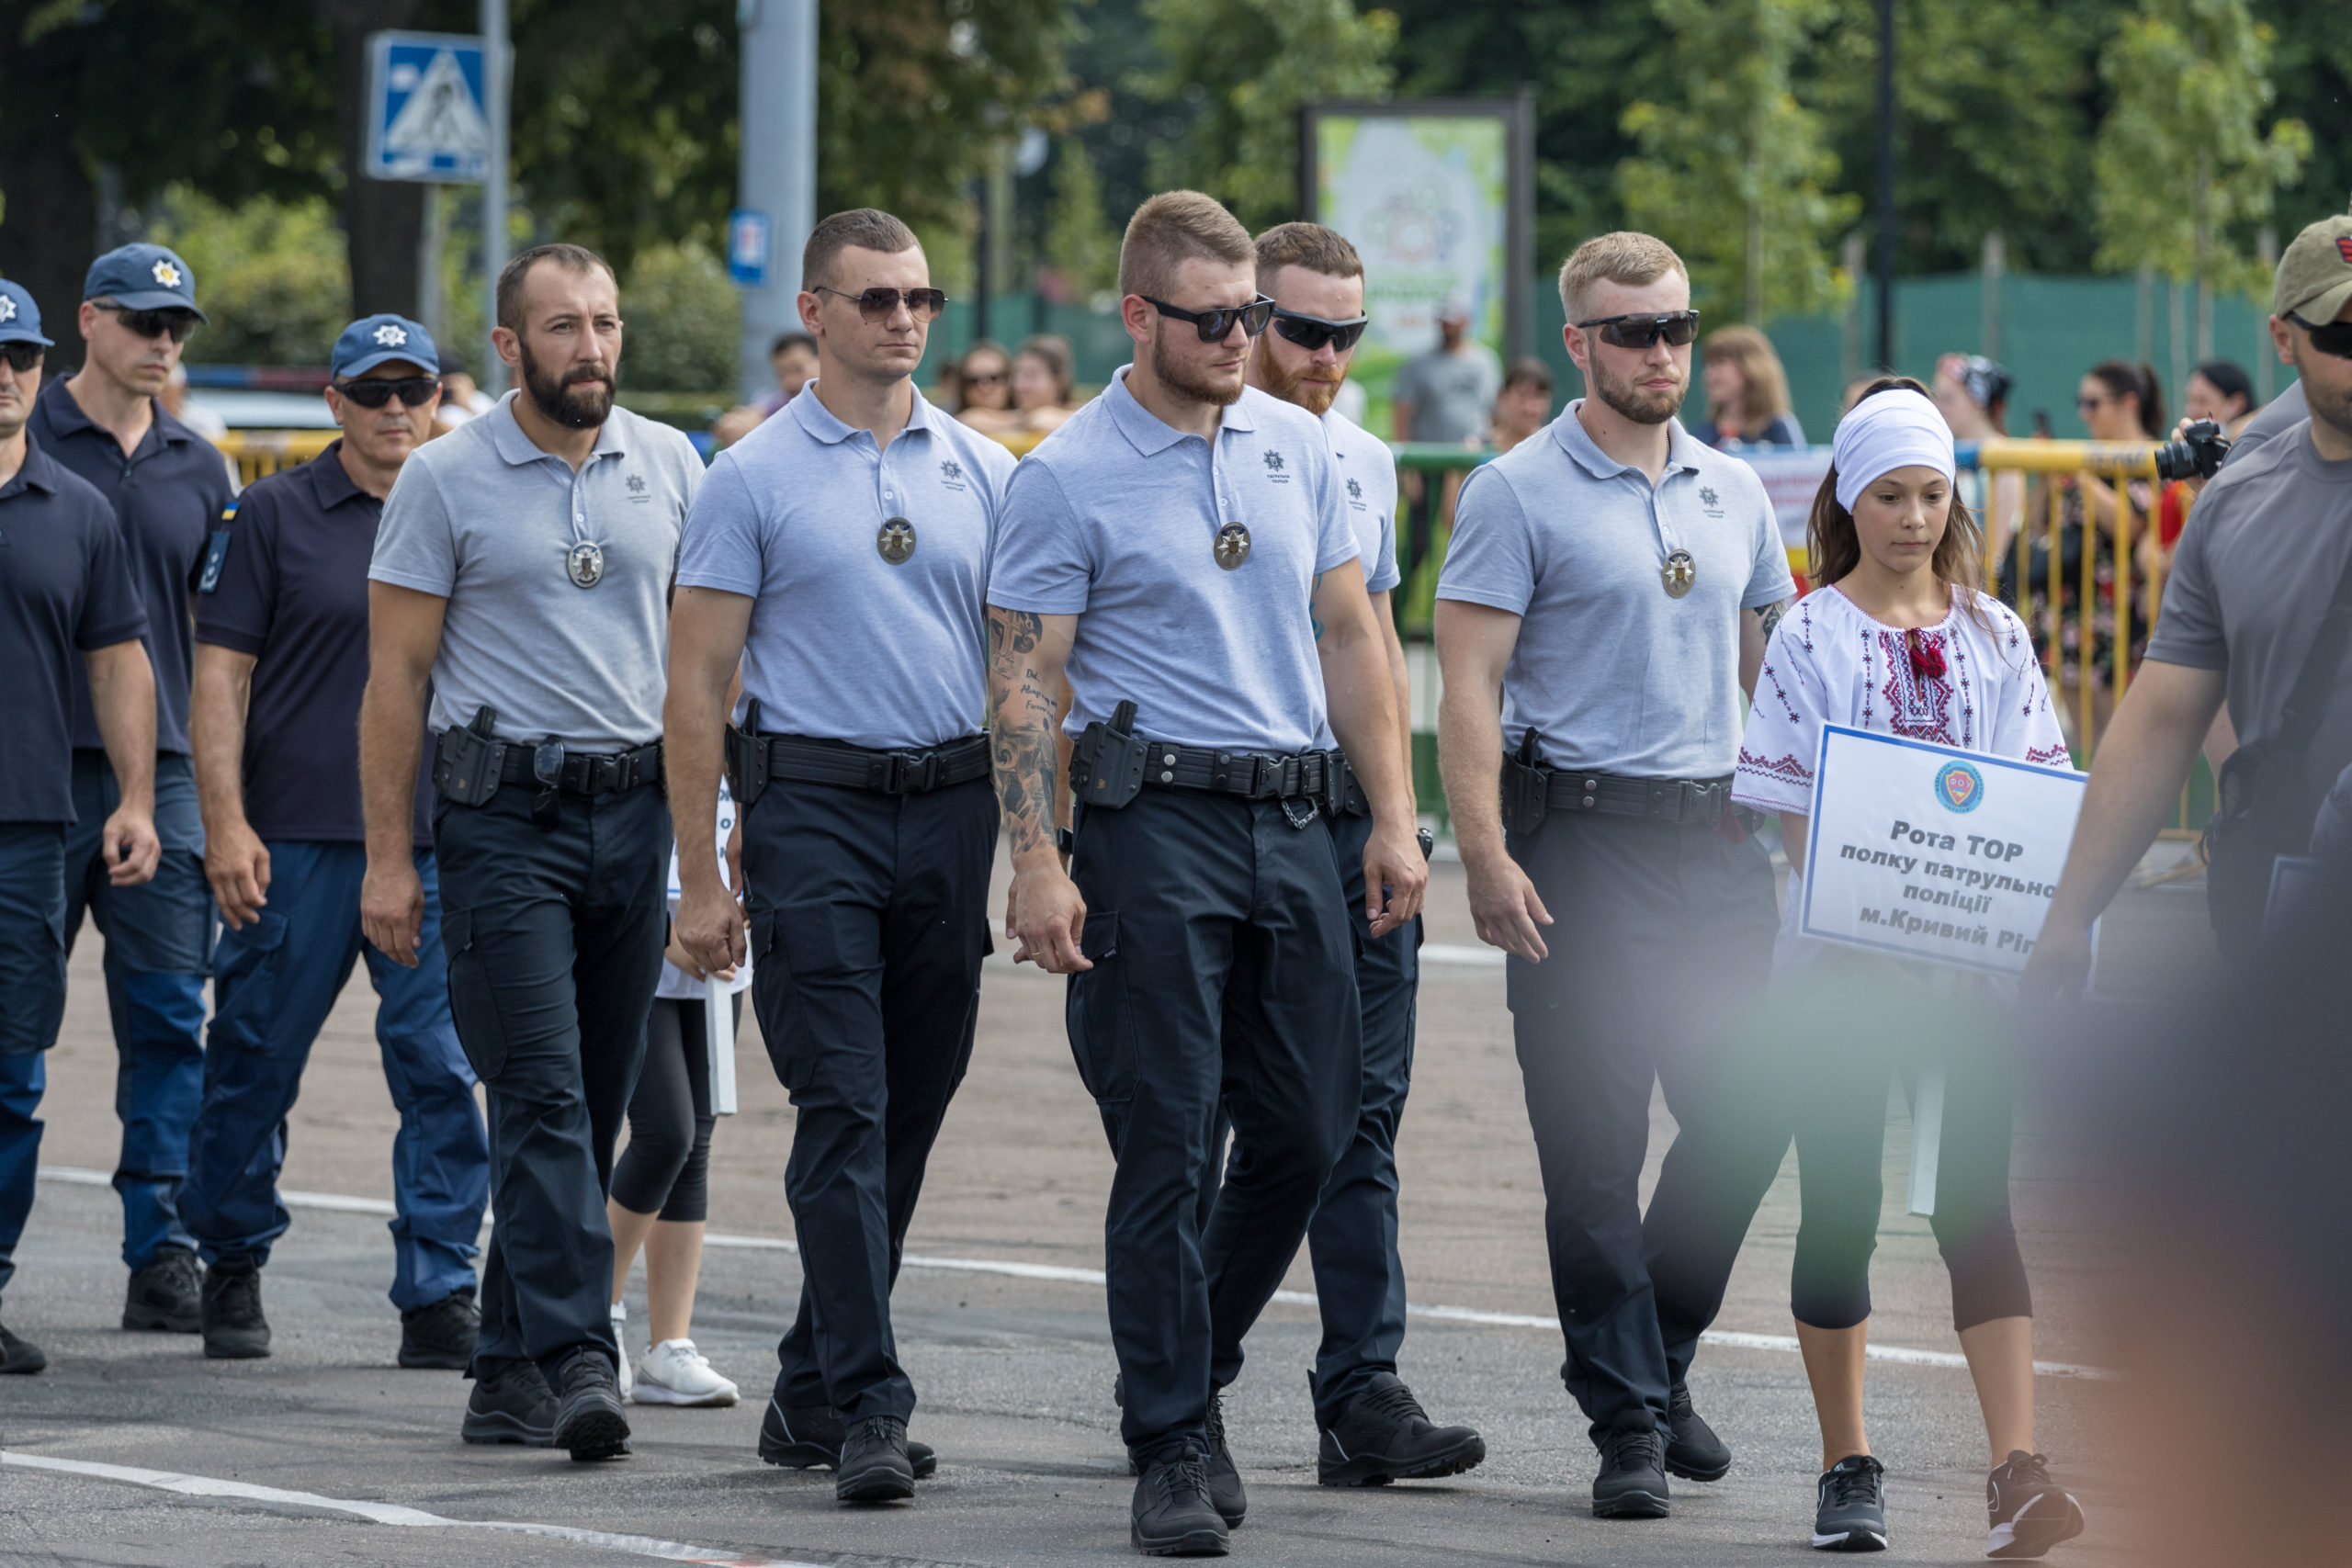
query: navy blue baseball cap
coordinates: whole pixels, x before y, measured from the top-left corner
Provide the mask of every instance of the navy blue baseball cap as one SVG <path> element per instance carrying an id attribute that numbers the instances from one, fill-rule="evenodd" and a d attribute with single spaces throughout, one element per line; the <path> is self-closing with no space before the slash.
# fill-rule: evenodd
<path id="1" fill-rule="evenodd" d="M 30 293 L 22 285 L 0 279 L 0 343 L 27 342 L 52 347 L 52 341 L 41 333 L 40 310 Z"/>
<path id="2" fill-rule="evenodd" d="M 195 302 L 191 270 L 175 253 L 159 244 L 137 243 L 120 246 L 94 260 L 85 278 L 84 300 L 108 299 L 127 310 L 184 310 L 195 314 L 199 321 L 209 321 Z"/>
<path id="3" fill-rule="evenodd" d="M 345 329 L 333 348 L 330 369 L 336 380 L 357 376 L 388 362 L 403 361 L 416 366 L 430 375 L 438 376 L 439 367 L 435 347 L 427 331 L 414 321 L 388 312 L 356 321 Z"/>

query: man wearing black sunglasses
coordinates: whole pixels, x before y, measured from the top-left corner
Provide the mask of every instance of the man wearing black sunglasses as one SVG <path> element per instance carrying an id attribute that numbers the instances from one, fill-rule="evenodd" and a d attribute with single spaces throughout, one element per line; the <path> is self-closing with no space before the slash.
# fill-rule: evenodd
<path id="1" fill-rule="evenodd" d="M 1406 1282 L 1397 1245 L 1397 1175 L 1393 1145 L 1408 1089 L 1415 1021 L 1419 921 L 1374 938 L 1363 916 L 1363 860 L 1374 823 L 1363 801 L 1351 801 L 1331 823 L 1346 896 L 1360 925 L 1354 967 L 1362 1023 L 1362 1090 L 1354 1134 L 1326 1184 L 1307 1236 L 1325 1334 L 1311 1380 L 1319 1438 L 1318 1475 L 1324 1484 L 1360 1485 L 1455 1474 L 1483 1461 L 1484 1439 L 1470 1427 L 1435 1427 L 1397 1375 L 1396 1360 L 1405 1333 Z M 1361 546 L 1366 584 L 1393 687 L 1402 769 L 1410 785 L 1410 681 L 1389 600 L 1400 580 L 1396 548 L 1396 473 L 1389 449 L 1332 407 L 1367 321 L 1363 261 L 1348 240 L 1322 225 L 1295 221 L 1265 231 L 1255 242 L 1258 287 L 1276 306 L 1271 331 L 1260 339 L 1250 367 L 1250 383 L 1318 417 L 1326 434 L 1346 509 Z"/>
<path id="2" fill-rule="evenodd" d="M 1223 1553 L 1248 1505 L 1223 1427 L 1219 1390 L 1240 1372 L 1242 1337 L 1278 1287 L 1357 1120 L 1362 1072 L 1351 928 L 1325 807 L 1344 810 L 1352 764 L 1374 821 L 1363 854 L 1363 926 L 1375 940 L 1412 925 L 1426 883 L 1389 671 L 1326 434 L 1304 411 L 1246 387 L 1253 335 L 1271 319 L 1248 232 L 1209 196 L 1176 191 L 1145 202 L 1125 233 L 1118 276 L 1136 362 L 1015 468 L 991 570 L 988 615 L 995 771 L 1015 869 L 1008 926 L 1020 960 L 1072 976 L 1068 1020 L 1082 1079 L 1099 1104 L 1118 1162 L 1105 1224 L 1110 1322 L 1124 1382 L 1123 1434 L 1140 1478 L 1131 1504 L 1131 1543 L 1147 1553 Z M 1053 731 L 1066 671 L 1078 807 L 1067 870 L 1055 834 L 1063 775 Z M 1237 1152 L 1204 1232 L 1197 1216 L 1221 1095 L 1233 1118 Z"/>
<path id="3" fill-rule="evenodd" d="M 288 1221 L 275 1187 L 284 1151 L 278 1130 L 295 1099 L 309 1050 L 358 959 L 378 993 L 377 1035 L 400 1124 L 391 1166 L 399 1203 L 391 1301 L 402 1318 L 401 1366 L 463 1369 L 479 1325 L 474 1259 L 488 1186 L 488 1152 L 469 1068 L 450 1020 L 425 790 L 420 788 L 413 826 L 416 863 L 428 897 L 423 939 L 432 956 L 413 970 L 394 964 L 362 940 L 358 896 L 367 863 L 356 735 L 368 668 L 368 571 L 384 500 L 408 457 L 431 435 L 438 395 L 436 350 L 424 327 L 394 314 L 353 321 L 334 343 L 325 399 L 343 434 L 314 460 L 261 479 L 241 494 L 227 548 L 199 588 L 192 734 L 206 834 L 206 872 L 227 928 L 216 951 L 216 1011 L 209 1032 L 204 1100 L 194 1126 L 183 1212 L 208 1263 L 202 1301 L 206 1355 L 240 1359 L 270 1353 L 259 1275 Z"/>
<path id="4" fill-rule="evenodd" d="M 100 255 L 88 269 L 77 323 L 87 353 L 79 371 L 43 389 L 28 429 L 36 446 L 107 496 L 144 603 L 157 709 L 154 820 L 163 853 L 153 880 L 128 888 L 112 881 L 98 832 L 119 791 L 83 675 L 75 673 L 74 777 L 77 822 L 68 841 L 68 942 L 87 910 L 105 938 L 105 968 L 120 1075 L 117 1102 L 125 1130 L 115 1183 L 125 1209 L 124 1261 L 132 1272 L 122 1319 L 124 1328 L 197 1333 L 201 1325 L 197 1245 L 179 1217 L 189 1129 L 201 1097 L 204 992 L 215 929 L 202 863 L 204 843 L 187 729 L 193 660 L 193 607 L 209 549 L 224 541 L 230 482 L 219 452 L 168 412 L 159 401 L 191 325 L 203 321 L 187 263 L 164 246 L 132 243 Z"/>

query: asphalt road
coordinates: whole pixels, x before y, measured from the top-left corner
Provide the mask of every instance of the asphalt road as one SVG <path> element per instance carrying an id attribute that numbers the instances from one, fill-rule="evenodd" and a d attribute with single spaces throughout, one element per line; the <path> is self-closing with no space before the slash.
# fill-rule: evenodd
<path id="1" fill-rule="evenodd" d="M 1027 1269 L 1028 1276 L 926 1265 L 907 1269 L 896 1297 L 899 1347 L 922 1397 L 913 1429 L 943 1455 L 912 1505 L 852 1511 L 833 1503 L 829 1476 L 763 1467 L 752 1451 L 760 1405 L 798 1282 L 780 1182 L 792 1118 L 748 1019 L 740 1058 L 743 1113 L 720 1124 L 713 1176 L 713 1231 L 765 1244 L 714 1247 L 705 1265 L 695 1340 L 749 1396 L 731 1411 L 632 1407 L 636 1454 L 606 1466 L 457 1441 L 467 1385 L 457 1374 L 396 1371 L 389 1243 L 377 1215 L 302 1206 L 265 1277 L 277 1353 L 266 1362 L 207 1363 L 195 1337 L 120 1333 L 119 1210 L 111 1193 L 69 1174 L 113 1167 L 112 1062 L 92 931 L 77 955 L 67 1031 L 52 1057 L 45 1179 L 6 1303 L 6 1323 L 48 1349 L 46 1374 L 0 1381 L 0 1562 L 202 1568 L 306 1563 L 619 1563 L 631 1555 L 722 1562 L 1054 1563 L 1127 1560 L 1125 1475 L 1098 1269 L 1110 1159 L 1062 1038 L 1060 982 L 993 963 L 974 1068 L 949 1118 L 909 1248 L 917 1258 Z M 1481 1426 L 1490 1459 L 1454 1481 L 1351 1492 L 1317 1487 L 1306 1374 L 1317 1337 L 1312 1307 L 1277 1303 L 1256 1330 L 1227 1420 L 1252 1502 L 1234 1555 L 1275 1563 L 1752 1564 L 1804 1555 L 1819 1453 L 1799 1359 L 1787 1349 L 1709 1346 L 1692 1377 L 1695 1398 L 1738 1453 L 1732 1475 L 1712 1487 L 1678 1483 L 1671 1520 L 1603 1524 L 1588 1516 L 1594 1456 L 1560 1383 L 1535 1170 L 1497 967 L 1478 961 L 1454 867 L 1440 865 L 1432 904 L 1414 1096 L 1400 1140 L 1405 1255 L 1415 1303 L 1470 1314 L 1414 1317 L 1401 1367 L 1435 1417 Z M 1867 1405 L 1874 1446 L 1887 1463 L 1894 1555 L 1919 1563 L 1980 1561 L 1984 1443 L 1967 1372 L 1954 1366 L 1873 1360 Z M 2098 1366 L 2104 1346 L 2091 1305 L 2103 1251 L 2095 1175 L 2072 1165 L 2027 1105 L 2020 1118 L 2015 1194 L 2045 1362 Z M 322 1036 L 293 1121 L 288 1188 L 384 1201 L 391 1121 L 359 980 Z M 1909 1122 L 1898 1094 L 1890 1108 L 1885 1219 L 1874 1277 L 1874 1342 L 1951 1359 L 1949 1289 L 1924 1221 L 1902 1214 Z M 2120 1562 L 2119 1481 L 2101 1461 L 2118 1410 L 2116 1384 L 2059 1374 L 2041 1378 L 2041 1443 L 2091 1510 L 2092 1533 L 2052 1560 Z M 1796 1214 L 1792 1159 L 1751 1234 L 1720 1328 L 1770 1341 L 1790 1333 L 1785 1288 Z M 2121 953 L 2194 945 L 2179 897 L 2141 894 Z M 1652 1168 L 1673 1127 L 1655 1108 Z M 1312 1291 L 1303 1258 L 1288 1285 Z"/>

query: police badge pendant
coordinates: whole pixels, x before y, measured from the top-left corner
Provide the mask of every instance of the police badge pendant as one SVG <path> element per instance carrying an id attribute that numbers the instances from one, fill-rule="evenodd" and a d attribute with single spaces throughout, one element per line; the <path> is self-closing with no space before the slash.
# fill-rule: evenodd
<path id="1" fill-rule="evenodd" d="M 1679 600 L 1690 592 L 1695 581 L 1695 561 L 1689 550 L 1678 548 L 1669 553 L 1661 565 L 1660 571 L 1663 588 L 1668 597 Z"/>
<path id="2" fill-rule="evenodd" d="M 876 538 L 877 550 L 886 562 L 894 566 L 903 565 L 913 554 L 917 546 L 917 536 L 911 522 L 902 517 L 894 517 L 886 521 L 878 531 Z"/>
<path id="3" fill-rule="evenodd" d="M 567 573 L 574 585 L 583 590 L 593 588 L 601 581 L 605 571 L 604 553 L 599 544 L 582 541 L 571 546 L 567 558 Z"/>
<path id="4" fill-rule="evenodd" d="M 1251 538 L 1246 525 L 1235 520 L 1223 525 L 1214 541 L 1214 556 L 1217 565 L 1227 571 L 1236 570 L 1249 559 L 1251 549 Z"/>

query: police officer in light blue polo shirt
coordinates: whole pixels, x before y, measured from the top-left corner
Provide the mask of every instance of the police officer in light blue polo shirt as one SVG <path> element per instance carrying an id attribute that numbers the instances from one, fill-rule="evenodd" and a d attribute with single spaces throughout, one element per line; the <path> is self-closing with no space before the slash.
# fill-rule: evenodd
<path id="1" fill-rule="evenodd" d="M 28 429 L 32 441 L 58 463 L 96 487 L 113 506 L 134 578 L 146 606 L 156 701 L 155 824 L 164 850 L 153 880 L 128 887 L 115 883 L 100 852 L 99 828 L 120 798 L 84 675 L 75 671 L 74 790 L 77 821 L 67 844 L 68 943 L 79 930 L 85 908 L 105 939 L 104 970 L 119 1061 L 116 1102 L 124 1131 L 114 1184 L 125 1206 L 123 1259 L 130 1273 L 121 1321 L 123 1328 L 196 1333 L 201 1325 L 196 1246 L 177 1213 L 190 1126 L 201 1098 L 204 989 L 215 931 L 187 726 L 193 654 L 191 605 L 212 550 L 224 539 L 231 486 L 219 452 L 163 408 L 158 399 L 203 312 L 197 306 L 192 271 L 175 253 L 157 244 L 130 244 L 99 255 L 87 271 L 78 323 L 86 352 L 80 370 L 44 388 Z"/>
<path id="2" fill-rule="evenodd" d="M 761 1458 L 782 1466 L 831 1465 L 841 1500 L 865 1504 L 906 1497 L 934 1462 L 930 1450 L 905 1438 L 916 1393 L 895 1352 L 888 1294 L 930 1150 L 971 1051 L 998 821 L 984 735 L 983 598 L 1012 455 L 929 404 L 910 379 L 944 302 L 913 232 L 888 213 L 861 209 L 827 217 L 806 242 L 798 310 L 820 351 L 818 379 L 716 461 L 685 525 L 673 618 L 666 732 L 682 871 L 678 933 L 688 953 L 713 970 L 745 959 L 744 918 L 718 874 L 713 827 L 728 693 L 740 664 L 743 705 L 728 759 L 741 824 L 753 999 L 775 1066 L 797 1110 L 786 1185 L 800 1247 L 803 1290 L 758 1441 Z"/>
<path id="3" fill-rule="evenodd" d="M 379 998 L 375 1021 L 385 1075 L 401 1123 L 392 1145 L 394 1269 L 391 1301 L 402 1316 L 401 1367 L 464 1369 L 473 1350 L 479 1319 L 474 1257 L 488 1191 L 488 1155 L 475 1084 L 451 1021 L 429 821 L 430 777 L 422 780 L 412 825 L 415 863 L 427 899 L 416 967 L 401 966 L 362 939 L 358 901 L 367 859 L 358 774 L 357 716 L 368 673 L 368 570 L 384 502 L 402 467 L 431 435 L 440 393 L 436 348 L 422 325 L 392 314 L 351 322 L 334 344 L 325 400 L 342 434 L 315 459 L 261 479 L 242 493 L 227 548 L 199 591 L 192 732 L 207 831 L 207 869 L 227 928 L 216 952 L 216 1010 L 208 1042 L 204 1102 L 195 1122 L 183 1213 L 205 1256 L 204 1336 L 208 1358 L 266 1357 L 272 1336 L 261 1303 L 260 1273 L 290 1219 L 277 1191 L 290 1112 L 310 1048 L 360 959 Z"/>
<path id="4" fill-rule="evenodd" d="M 45 1086 L 45 1053 L 55 1042 L 66 994 L 66 853 L 76 816 L 73 741 L 76 674 L 88 682 L 96 723 L 119 781 L 117 804 L 91 830 L 111 889 L 131 888 L 153 878 L 160 854 L 153 814 L 155 702 L 143 637 L 148 624 L 114 514 L 102 495 L 35 446 L 26 436 L 49 346 L 36 302 L 21 285 L 0 280 L 0 1291 L 14 1277 L 16 1249 L 33 1203 L 42 1123 L 37 1114 Z M 47 1363 L 38 1346 L 0 1326 L 0 1373 L 38 1373 Z"/>
<path id="5" fill-rule="evenodd" d="M 1668 1362 L 1650 1283 L 1639 1193 L 1655 1079 L 1681 1128 L 1649 1210 L 1654 1229 L 1685 1203 L 1709 1201 L 1690 1169 L 1733 1010 L 1760 991 L 1778 921 L 1771 867 L 1728 801 L 1742 710 L 1792 583 L 1772 509 L 1752 469 L 1698 443 L 1677 423 L 1697 325 L 1680 258 L 1650 235 L 1614 232 L 1580 246 L 1561 273 L 1568 348 L 1590 389 L 1546 431 L 1475 471 L 1464 484 L 1439 588 L 1436 632 L 1444 683 L 1440 736 L 1448 795 L 1479 936 L 1509 953 L 1509 999 L 1547 1199 L 1546 1235 L 1567 1357 L 1562 1373 L 1602 1454 L 1592 1506 L 1600 1517 L 1662 1517 L 1669 1509 L 1667 1473 L 1712 1482 L 1732 1462 Z"/>
<path id="6" fill-rule="evenodd" d="M 1020 957 L 1073 976 L 1068 1015 L 1080 1074 L 1102 1111 L 1117 1162 L 1105 1226 L 1110 1319 L 1124 1386 L 1123 1435 L 1141 1475 L 1131 1506 L 1131 1543 L 1147 1553 L 1221 1552 L 1248 1504 L 1225 1438 L 1218 1390 L 1240 1373 L 1242 1337 L 1281 1281 L 1356 1122 L 1362 1071 L 1351 932 L 1329 827 L 1354 765 L 1375 824 L 1362 857 L 1369 934 L 1377 940 L 1414 920 L 1425 884 L 1388 670 L 1325 430 L 1304 411 L 1244 385 L 1253 338 L 1269 321 L 1249 233 L 1211 197 L 1176 191 L 1139 207 L 1124 237 L 1119 276 L 1136 361 L 1015 468 L 989 590 L 993 742 L 1015 870 L 1011 926 Z M 1056 697 L 1067 674 L 1077 805 L 1069 870 L 1055 842 Z M 1231 1110 L 1238 1147 L 1204 1235 L 1196 1215 L 1220 1100 Z M 1347 755 L 1321 747 L 1327 719 Z"/>

